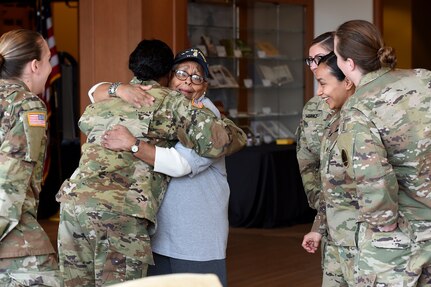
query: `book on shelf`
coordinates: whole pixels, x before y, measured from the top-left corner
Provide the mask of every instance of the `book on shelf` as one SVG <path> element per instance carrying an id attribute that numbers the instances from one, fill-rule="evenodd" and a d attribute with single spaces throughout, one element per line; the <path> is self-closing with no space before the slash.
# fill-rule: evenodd
<path id="1" fill-rule="evenodd" d="M 262 65 L 258 65 L 262 80 L 266 80 L 271 82 L 272 84 L 277 85 L 283 85 L 289 83 L 293 81 L 293 77 L 288 65 L 284 64 L 285 65 L 270 66 L 260 64 Z"/>
<path id="2" fill-rule="evenodd" d="M 228 69 L 222 65 L 210 65 L 209 68 L 210 75 L 209 82 L 210 86 L 215 88 L 230 87 L 239 87 L 238 83 Z"/>
<path id="3" fill-rule="evenodd" d="M 219 40 L 220 44 L 224 46 L 226 50 L 227 56 L 233 56 L 238 57 L 238 55 L 244 56 L 245 57 L 250 56 L 254 53 L 253 52 L 250 46 L 246 44 L 243 40 L 239 39 L 223 39 Z"/>
<path id="4" fill-rule="evenodd" d="M 238 48 L 241 52 L 242 56 L 246 57 L 251 56 L 253 55 L 253 51 L 252 49 L 247 43 L 240 39 L 236 39 L 235 42 L 237 50 Z"/>
<path id="5" fill-rule="evenodd" d="M 284 138 L 294 139 L 296 138 L 294 133 L 293 133 L 283 124 L 281 122 L 272 120 L 273 121 L 252 121 L 251 124 L 252 129 L 256 135 L 256 133 L 263 135 L 267 135 L 271 136 L 274 140 Z"/>
<path id="6" fill-rule="evenodd" d="M 210 37 L 206 35 L 202 35 L 201 38 L 203 44 L 206 48 L 208 57 L 209 56 L 217 56 L 217 49 L 215 45 Z"/>
<path id="7" fill-rule="evenodd" d="M 230 57 L 234 56 L 234 48 L 235 50 L 234 40 L 232 39 L 222 39 L 218 42 L 220 42 L 220 44 L 224 46 L 226 51 L 227 56 L 231 56 Z"/>
<path id="8" fill-rule="evenodd" d="M 205 45 L 196 45 L 196 49 L 197 48 L 202 51 L 202 52 L 207 58 L 208 54 L 208 53 Z"/>
<path id="9" fill-rule="evenodd" d="M 226 57 L 227 55 L 226 48 L 222 45 L 218 45 L 216 46 L 217 56 L 220 57 Z"/>
<path id="10" fill-rule="evenodd" d="M 256 48 L 264 55 L 262 56 L 273 57 L 280 55 L 278 49 L 269 42 L 265 41 L 257 41 L 256 44 Z"/>

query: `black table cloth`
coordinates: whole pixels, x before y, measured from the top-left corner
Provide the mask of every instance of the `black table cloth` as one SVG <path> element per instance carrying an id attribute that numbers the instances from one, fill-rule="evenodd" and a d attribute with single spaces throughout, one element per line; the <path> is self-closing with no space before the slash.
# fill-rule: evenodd
<path id="1" fill-rule="evenodd" d="M 312 222 L 315 212 L 308 205 L 303 188 L 296 157 L 295 145 L 264 144 L 260 146 L 248 147 L 226 158 L 227 176 L 231 192 L 229 203 L 229 222 L 232 227 L 259 227 L 268 228 L 284 226 L 300 223 Z"/>

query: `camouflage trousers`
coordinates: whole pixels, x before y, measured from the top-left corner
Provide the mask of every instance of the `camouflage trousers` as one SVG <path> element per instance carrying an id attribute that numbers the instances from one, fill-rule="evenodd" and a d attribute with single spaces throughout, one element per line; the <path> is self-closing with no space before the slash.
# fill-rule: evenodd
<path id="1" fill-rule="evenodd" d="M 406 286 L 407 278 L 405 271 L 406 266 L 411 254 L 411 242 L 409 237 L 398 228 L 391 232 L 380 232 L 372 230 L 367 223 L 360 223 L 357 236 L 358 250 L 355 267 L 356 286 L 361 287 L 369 287 L 373 286 L 382 287 L 397 287 Z"/>
<path id="2" fill-rule="evenodd" d="M 322 246 L 322 264 L 323 274 L 322 287 L 351 287 L 355 286 L 354 277 L 354 269 L 355 257 L 357 253 L 357 248 L 348 246 L 337 246 L 332 242 L 325 240 Z"/>
<path id="3" fill-rule="evenodd" d="M 413 251 L 406 268 L 406 272 L 408 277 L 408 286 L 411 287 L 416 286 L 427 287 L 431 287 L 431 221 L 416 221 L 406 222 L 401 219 L 399 224 L 401 229 L 411 236 L 409 237 L 413 239 L 411 251 Z"/>
<path id="4" fill-rule="evenodd" d="M 43 286 L 58 287 L 62 286 L 62 280 L 59 272 L 56 258 L 56 254 L 30 256 L 15 258 L 0 258 L 0 286 L 16 287 L 31 286 Z"/>
<path id="5" fill-rule="evenodd" d="M 406 270 L 408 277 L 408 285 L 406 286 L 413 287 L 417 286 L 424 287 L 431 287 L 431 240 L 421 242 L 413 243 L 412 253 L 413 253 Z"/>
<path id="6" fill-rule="evenodd" d="M 91 209 L 85 207 L 67 203 L 61 203 L 59 228 L 58 233 L 58 246 L 60 267 L 64 280 L 64 286 L 105 286 L 129 280 L 145 277 L 147 272 L 148 264 L 154 264 L 147 228 L 148 224 L 146 220 L 122 214 Z"/>

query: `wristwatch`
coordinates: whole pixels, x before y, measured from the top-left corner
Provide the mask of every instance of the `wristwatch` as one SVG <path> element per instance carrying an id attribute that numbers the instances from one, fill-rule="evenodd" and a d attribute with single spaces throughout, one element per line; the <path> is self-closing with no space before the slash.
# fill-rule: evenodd
<path id="1" fill-rule="evenodd" d="M 120 82 L 115 82 L 111 84 L 108 89 L 108 95 L 111 97 L 118 97 L 118 94 L 117 96 L 116 92 L 118 88 L 122 83 Z"/>
<path id="2" fill-rule="evenodd" d="M 131 152 L 134 153 L 138 152 L 139 150 L 140 140 L 138 139 L 137 138 L 135 144 L 131 146 Z"/>

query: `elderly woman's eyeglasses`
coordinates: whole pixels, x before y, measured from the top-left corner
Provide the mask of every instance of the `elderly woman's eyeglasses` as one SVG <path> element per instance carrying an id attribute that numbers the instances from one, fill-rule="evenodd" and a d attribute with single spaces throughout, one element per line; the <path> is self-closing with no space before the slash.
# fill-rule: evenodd
<path id="1" fill-rule="evenodd" d="M 206 80 L 202 77 L 196 74 L 193 74 L 191 75 L 186 72 L 182 70 L 175 70 L 174 73 L 176 78 L 183 81 L 190 77 L 192 83 L 198 85 L 200 85 L 204 83 L 205 81 Z"/>
<path id="2" fill-rule="evenodd" d="M 305 63 L 309 66 L 311 66 L 313 62 L 317 65 L 319 64 L 319 61 L 326 55 L 317 55 L 314 57 L 309 57 L 305 58 Z"/>

